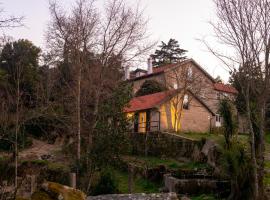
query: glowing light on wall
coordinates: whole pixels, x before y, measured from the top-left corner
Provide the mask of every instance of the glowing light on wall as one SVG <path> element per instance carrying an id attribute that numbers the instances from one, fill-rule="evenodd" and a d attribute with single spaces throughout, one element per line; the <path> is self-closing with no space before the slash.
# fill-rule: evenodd
<path id="1" fill-rule="evenodd" d="M 181 112 L 179 108 L 176 108 L 179 106 L 175 106 L 174 107 L 173 102 L 172 100 L 170 106 L 171 115 L 171 119 L 172 127 L 176 132 L 181 130 L 181 123 L 180 114 L 182 114 L 178 112 Z"/>
<path id="2" fill-rule="evenodd" d="M 128 119 L 132 119 L 134 117 L 134 113 L 127 113 L 126 116 Z"/>

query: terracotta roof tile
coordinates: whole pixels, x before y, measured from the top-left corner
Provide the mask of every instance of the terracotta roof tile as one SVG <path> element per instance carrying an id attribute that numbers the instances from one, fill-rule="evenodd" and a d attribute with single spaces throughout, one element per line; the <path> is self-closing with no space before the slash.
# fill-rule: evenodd
<path id="1" fill-rule="evenodd" d="M 219 83 L 215 83 L 214 86 L 215 90 L 224 92 L 228 93 L 237 94 L 238 92 L 235 88 L 230 85 L 226 84 Z"/>
<path id="2" fill-rule="evenodd" d="M 175 92 L 176 91 L 163 91 L 165 92 L 161 92 L 148 95 L 133 98 L 129 103 L 129 104 L 124 110 L 124 112 L 131 112 L 153 108 L 158 105 Z"/>

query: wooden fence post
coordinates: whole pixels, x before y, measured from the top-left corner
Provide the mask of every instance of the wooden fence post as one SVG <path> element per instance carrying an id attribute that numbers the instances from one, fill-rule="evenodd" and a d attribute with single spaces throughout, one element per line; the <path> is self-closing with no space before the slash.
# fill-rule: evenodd
<path id="1" fill-rule="evenodd" d="M 36 180 L 36 176 L 35 175 L 31 175 L 30 180 L 31 178 L 31 196 L 36 190 L 36 185 L 37 187 Z"/>
<path id="2" fill-rule="evenodd" d="M 75 189 L 76 189 L 76 173 L 70 173 L 70 186 Z"/>

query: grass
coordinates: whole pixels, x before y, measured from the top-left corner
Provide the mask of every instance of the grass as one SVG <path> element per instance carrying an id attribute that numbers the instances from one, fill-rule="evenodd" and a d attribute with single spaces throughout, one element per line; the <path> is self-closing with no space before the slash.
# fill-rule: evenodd
<path id="1" fill-rule="evenodd" d="M 158 190 L 160 186 L 160 185 L 156 183 L 154 183 L 142 178 L 136 177 L 135 179 L 134 177 L 133 193 L 156 193 L 160 191 Z M 128 174 L 129 173 L 114 169 L 114 175 L 116 179 L 118 184 L 118 188 L 119 192 L 125 194 L 125 193 L 129 193 L 128 188 Z"/>
<path id="2" fill-rule="evenodd" d="M 203 133 L 191 132 L 187 132 L 185 133 L 179 133 L 179 135 L 190 139 L 199 141 L 203 139 L 209 139 L 214 141 L 218 143 L 219 144 L 223 144 L 224 142 L 224 138 L 223 134 L 211 133 Z M 244 144 L 245 145 L 249 144 L 248 143 L 248 135 L 243 134 L 233 135 L 233 139 L 238 141 L 239 142 Z M 270 142 L 270 134 L 269 136 L 269 144 Z"/>
<path id="3" fill-rule="evenodd" d="M 270 144 L 270 133 L 269 132 L 265 134 L 265 139 L 266 143 Z"/>
<path id="4" fill-rule="evenodd" d="M 200 140 L 204 138 L 209 139 L 211 139 L 215 141 L 219 141 L 219 140 L 224 138 L 223 135 L 219 134 L 202 133 L 193 132 L 187 132 L 183 133 L 179 133 L 179 135 L 193 140 Z"/>
<path id="5" fill-rule="evenodd" d="M 266 175 L 265 173 L 264 179 L 264 183 L 266 186 L 270 186 L 270 175 L 268 172 Z"/>
<path id="6" fill-rule="evenodd" d="M 264 177 L 264 183 L 266 186 L 270 186 L 270 174 L 268 173 L 266 173 Z M 265 169 L 270 170 L 270 161 L 266 160 L 265 161 Z"/>

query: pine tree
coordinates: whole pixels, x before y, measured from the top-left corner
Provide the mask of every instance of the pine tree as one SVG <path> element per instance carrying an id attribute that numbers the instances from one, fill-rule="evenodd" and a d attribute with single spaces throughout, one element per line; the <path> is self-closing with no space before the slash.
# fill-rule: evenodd
<path id="1" fill-rule="evenodd" d="M 179 43 L 178 45 L 178 41 L 174 39 L 170 39 L 166 45 L 166 43 L 162 41 L 162 44 L 158 46 L 160 48 L 155 51 L 155 54 L 152 54 L 151 56 L 153 60 L 153 65 L 155 66 L 159 66 L 165 64 L 167 64 L 176 63 L 185 59 L 186 59 L 185 53 L 188 51 L 184 49 L 181 49 Z"/>

